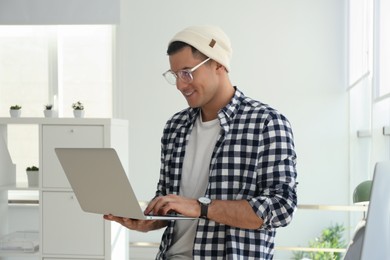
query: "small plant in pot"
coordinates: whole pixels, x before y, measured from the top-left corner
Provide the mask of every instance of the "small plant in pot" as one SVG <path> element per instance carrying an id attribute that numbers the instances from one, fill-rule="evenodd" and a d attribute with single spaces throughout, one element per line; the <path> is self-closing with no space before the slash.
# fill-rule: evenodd
<path id="1" fill-rule="evenodd" d="M 54 113 L 53 106 L 52 104 L 47 104 L 43 107 L 45 107 L 44 113 L 45 117 L 53 117 Z"/>
<path id="2" fill-rule="evenodd" d="M 30 166 L 32 167 L 27 167 L 26 170 L 27 175 L 28 179 L 28 186 L 31 187 L 36 187 L 38 186 L 39 174 L 39 168 L 35 166 Z"/>
<path id="3" fill-rule="evenodd" d="M 76 102 L 72 104 L 73 112 L 75 118 L 80 118 L 84 117 L 84 105 L 79 101 Z"/>
<path id="4" fill-rule="evenodd" d="M 11 106 L 10 107 L 10 116 L 13 117 L 20 117 L 21 113 L 21 109 L 22 107 L 18 105 L 13 105 Z"/>

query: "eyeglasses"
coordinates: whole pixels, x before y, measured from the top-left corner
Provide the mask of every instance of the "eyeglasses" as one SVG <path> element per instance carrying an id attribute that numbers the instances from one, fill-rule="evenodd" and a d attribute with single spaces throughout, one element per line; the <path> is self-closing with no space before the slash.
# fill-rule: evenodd
<path id="1" fill-rule="evenodd" d="M 197 69 L 211 59 L 209 58 L 208 58 L 202 62 L 194 67 L 190 69 L 188 69 L 180 70 L 176 73 L 171 70 L 169 70 L 162 74 L 169 84 L 174 85 L 176 85 L 178 77 L 182 82 L 189 84 L 187 83 L 191 83 L 193 81 L 193 77 L 192 73 Z"/>

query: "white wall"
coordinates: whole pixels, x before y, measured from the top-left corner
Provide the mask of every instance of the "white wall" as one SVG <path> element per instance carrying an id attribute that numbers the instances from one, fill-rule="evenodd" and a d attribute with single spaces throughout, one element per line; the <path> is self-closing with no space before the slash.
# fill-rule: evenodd
<path id="1" fill-rule="evenodd" d="M 348 113 L 347 94 L 345 90 L 345 22 L 346 16 L 345 1 L 335 0 L 276 0 L 272 1 L 258 0 L 237 1 L 233 0 L 166 1 L 152 0 L 135 1 L 121 0 L 121 21 L 117 33 L 117 65 L 116 115 L 130 120 L 130 176 L 140 199 L 147 200 L 153 196 L 158 178 L 160 162 L 160 138 L 165 121 L 175 112 L 187 106 L 185 101 L 174 87 L 166 83 L 161 74 L 169 68 L 166 52 L 167 42 L 179 30 L 189 25 L 200 24 L 215 24 L 221 26 L 231 38 L 233 49 L 231 76 L 232 82 L 248 95 L 271 105 L 286 115 L 292 123 L 298 156 L 299 204 L 347 204 L 351 195 L 348 180 Z M 280 231 L 277 245 L 307 245 L 308 240 L 318 235 L 322 227 L 346 219 L 345 214 L 318 214 L 309 216 L 303 212 L 299 212 L 294 223 L 290 227 Z M 132 240 L 159 241 L 159 233 L 153 234 L 131 234 Z"/>

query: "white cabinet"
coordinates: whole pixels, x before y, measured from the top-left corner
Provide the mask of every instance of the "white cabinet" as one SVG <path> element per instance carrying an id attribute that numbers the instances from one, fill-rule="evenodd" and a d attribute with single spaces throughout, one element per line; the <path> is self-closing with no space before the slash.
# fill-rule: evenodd
<path id="1" fill-rule="evenodd" d="M 2 222 L 7 218 L 7 199 L 5 195 L 8 190 L 20 190 L 20 185 L 10 182 L 10 176 L 14 176 L 16 172 L 8 172 L 14 168 L 8 152 L 3 148 L 7 146 L 7 129 L 8 125 L 29 124 L 38 126 L 39 136 L 39 166 L 40 170 L 39 187 L 34 189 L 39 191 L 39 250 L 29 257 L 33 259 L 50 260 L 54 259 L 59 260 L 76 259 L 93 260 L 102 259 L 107 260 L 128 259 L 128 247 L 127 230 L 118 224 L 105 221 L 101 215 L 83 212 L 70 186 L 54 151 L 55 147 L 112 147 L 116 149 L 125 168 L 128 169 L 128 122 L 124 120 L 112 119 L 102 119 L 44 118 L 0 118 L 0 140 L 3 144 L 0 150 L 0 161 L 8 167 L 0 167 L 0 195 L 0 214 Z M 1 223 L 0 228 L 0 237 L 7 232 L 7 224 Z M 10 256 L 0 250 L 0 258 Z M 24 259 L 30 255 L 22 252 L 20 256 Z M 27 189 L 24 185 L 23 189 Z"/>
<path id="2" fill-rule="evenodd" d="M 73 192 L 62 192 L 44 191 L 42 195 L 42 206 L 43 210 L 42 217 L 43 222 L 42 231 L 42 250 L 44 255 L 51 255 L 55 254 L 68 255 L 77 255 L 104 256 L 104 221 L 101 215 L 93 214 L 87 214 L 82 211 Z M 57 241 L 63 241 L 60 243 Z"/>
<path id="3" fill-rule="evenodd" d="M 87 148 L 104 147 L 104 130 L 103 126 L 63 125 L 43 125 L 42 128 L 42 166 L 41 164 L 43 182 L 42 187 L 45 188 L 69 188 L 70 185 L 63 171 L 55 154 L 54 148 L 59 147 L 85 147 Z"/>

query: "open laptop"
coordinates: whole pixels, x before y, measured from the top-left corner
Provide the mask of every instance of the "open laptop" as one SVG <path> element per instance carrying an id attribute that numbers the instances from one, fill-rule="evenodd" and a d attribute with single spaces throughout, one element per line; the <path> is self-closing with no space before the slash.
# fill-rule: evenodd
<path id="1" fill-rule="evenodd" d="M 160 216 L 156 216 L 144 215 L 143 211 L 133 190 L 119 158 L 115 150 L 111 148 L 55 148 L 56 154 L 83 211 L 92 213 L 103 214 L 110 214 L 117 216 L 135 219 L 154 219 L 167 220 L 190 219 L 196 219 L 175 214 Z"/>

